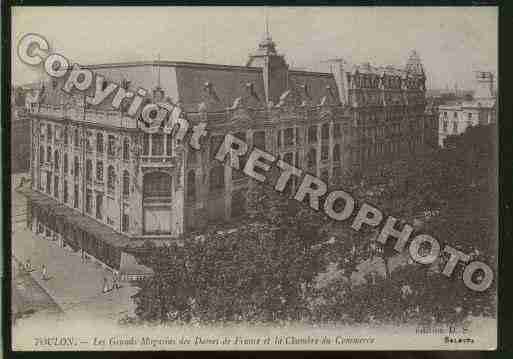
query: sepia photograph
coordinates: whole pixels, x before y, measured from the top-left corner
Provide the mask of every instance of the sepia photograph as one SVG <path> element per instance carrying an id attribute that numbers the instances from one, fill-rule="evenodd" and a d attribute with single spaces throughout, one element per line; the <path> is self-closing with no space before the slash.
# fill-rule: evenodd
<path id="1" fill-rule="evenodd" d="M 274 350 L 491 350 L 497 349 L 498 203 L 498 8 L 493 6 L 465 7 L 308 7 L 244 6 L 238 7 L 12 6 L 10 22 L 10 170 L 10 250 L 10 332 L 13 351 Z"/>

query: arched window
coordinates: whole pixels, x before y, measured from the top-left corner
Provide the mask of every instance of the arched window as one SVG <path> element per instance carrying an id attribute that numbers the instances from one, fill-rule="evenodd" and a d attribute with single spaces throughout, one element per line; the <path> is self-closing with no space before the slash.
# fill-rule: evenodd
<path id="1" fill-rule="evenodd" d="M 108 168 L 108 173 L 107 184 L 108 190 L 115 190 L 116 176 L 115 170 L 113 166 L 111 164 Z"/>
<path id="2" fill-rule="evenodd" d="M 66 176 L 68 172 L 68 157 L 67 153 L 64 153 L 63 160 L 63 167 L 64 175 Z"/>
<path id="3" fill-rule="evenodd" d="M 171 194 L 172 186 L 172 177 L 168 174 L 164 172 L 151 172 L 144 175 L 143 180 L 143 234 L 154 234 L 159 235 L 171 233 L 171 215 L 172 211 L 171 204 L 172 198 Z"/>
<path id="4" fill-rule="evenodd" d="M 122 188 L 122 192 L 123 196 L 129 196 L 129 192 L 130 192 L 129 188 L 130 184 L 130 176 L 128 171 L 126 169 L 123 173 L 123 179 Z"/>
<path id="5" fill-rule="evenodd" d="M 339 162 L 340 160 L 340 154 L 341 156 L 340 150 L 340 146 L 339 144 L 335 144 L 333 150 L 333 161 L 335 162 Z"/>
<path id="6" fill-rule="evenodd" d="M 49 145 L 47 148 L 47 162 L 49 163 L 51 162 L 52 152 L 51 148 Z"/>
<path id="7" fill-rule="evenodd" d="M 188 172 L 187 179 L 187 199 L 191 201 L 194 201 L 196 196 L 195 197 L 196 192 L 195 175 L 195 174 L 194 170 L 192 170 Z"/>
<path id="8" fill-rule="evenodd" d="M 92 182 L 92 162 L 89 158 L 87 161 L 86 159 L 86 169 L 85 173 L 86 181 L 90 182 L 91 180 Z"/>
<path id="9" fill-rule="evenodd" d="M 59 154 L 58 150 L 55 150 L 54 153 L 54 168 L 56 172 L 58 172 L 60 167 L 60 161 Z"/>
<path id="10" fill-rule="evenodd" d="M 125 138 L 123 142 L 123 160 L 128 161 L 130 158 L 130 140 L 127 138 Z"/>
<path id="11" fill-rule="evenodd" d="M 307 158 L 307 163 L 308 167 L 315 167 L 316 165 L 317 159 L 316 150 L 315 148 L 311 148 L 308 153 Z"/>
<path id="12" fill-rule="evenodd" d="M 112 135 L 109 135 L 108 138 L 108 143 L 107 154 L 110 156 L 116 156 L 116 136 Z"/>
<path id="13" fill-rule="evenodd" d="M 221 165 L 217 165 L 219 166 L 214 167 L 210 170 L 209 185 L 209 187 L 211 191 L 218 190 L 222 190 L 224 187 L 224 167 Z"/>
<path id="14" fill-rule="evenodd" d="M 171 197 L 171 176 L 164 172 L 152 172 L 145 175 L 143 181 L 143 197 L 147 198 L 150 197 Z"/>
<path id="15" fill-rule="evenodd" d="M 102 153 L 103 153 L 104 149 L 103 134 L 104 133 L 98 132 L 96 138 L 96 142 L 97 152 Z"/>

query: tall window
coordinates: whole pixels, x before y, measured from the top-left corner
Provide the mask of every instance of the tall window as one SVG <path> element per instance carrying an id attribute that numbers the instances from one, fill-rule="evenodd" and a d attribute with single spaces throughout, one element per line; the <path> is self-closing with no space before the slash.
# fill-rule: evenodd
<path id="1" fill-rule="evenodd" d="M 57 176 L 55 176 L 54 181 L 54 197 L 59 198 L 59 177 Z"/>
<path id="2" fill-rule="evenodd" d="M 454 122 L 453 125 L 453 133 L 457 133 L 458 128 L 457 123 L 458 122 Z"/>
<path id="3" fill-rule="evenodd" d="M 92 191 L 89 189 L 87 189 L 86 192 L 85 205 L 86 209 L 86 213 L 91 214 L 92 214 Z"/>
<path id="4" fill-rule="evenodd" d="M 101 193 L 97 193 L 96 196 L 96 218 L 101 220 L 102 218 L 103 220 L 103 194 Z"/>
<path id="5" fill-rule="evenodd" d="M 333 131 L 334 133 L 334 137 L 337 138 L 343 137 L 342 136 L 341 125 L 337 123 L 335 124 L 334 125 Z"/>
<path id="6" fill-rule="evenodd" d="M 43 142 L 45 139 L 45 128 L 44 124 L 40 124 L 40 137 Z"/>
<path id="7" fill-rule="evenodd" d="M 125 138 L 123 142 L 123 160 L 128 161 L 130 158 L 130 140 L 127 138 Z"/>
<path id="8" fill-rule="evenodd" d="M 68 184 L 66 180 L 64 180 L 63 187 L 63 199 L 64 203 L 68 203 Z"/>
<path id="9" fill-rule="evenodd" d="M 196 196 L 195 174 L 194 170 L 192 170 L 188 172 L 187 179 L 187 199 L 190 201 L 194 201 Z"/>
<path id="10" fill-rule="evenodd" d="M 446 132 L 447 132 L 448 125 L 448 121 L 443 121 L 443 131 Z"/>
<path id="11" fill-rule="evenodd" d="M 79 189 L 78 184 L 74 184 L 74 199 L 73 206 L 74 208 L 78 208 L 79 206 Z"/>
<path id="12" fill-rule="evenodd" d="M 68 136 L 68 126 L 65 126 L 63 130 L 63 135 L 64 145 L 68 145 L 69 141 Z"/>
<path id="13" fill-rule="evenodd" d="M 108 135 L 108 143 L 107 154 L 110 156 L 115 156 L 116 154 L 116 137 L 113 135 Z"/>
<path id="14" fill-rule="evenodd" d="M 156 156 L 160 156 L 164 155 L 164 136 L 161 134 L 153 134 L 152 137 L 152 155 Z"/>
<path id="15" fill-rule="evenodd" d="M 46 174 L 46 193 L 49 195 L 51 195 L 51 189 L 52 177 L 51 172 L 47 171 Z"/>
<path id="16" fill-rule="evenodd" d="M 308 127 L 308 141 L 309 143 L 313 143 L 317 142 L 317 126 L 315 125 Z"/>
<path id="17" fill-rule="evenodd" d="M 307 161 L 308 167 L 310 167 L 311 168 L 316 166 L 316 160 L 317 162 L 316 155 L 316 150 L 315 148 L 311 148 L 308 153 L 307 157 Z"/>
<path id="18" fill-rule="evenodd" d="M 340 145 L 339 144 L 335 144 L 333 150 L 333 161 L 335 162 L 339 162 L 341 157 L 340 149 Z"/>
<path id="19" fill-rule="evenodd" d="M 74 159 L 74 175 L 75 179 L 78 178 L 79 174 L 79 160 L 77 156 L 75 156 Z"/>
<path id="20" fill-rule="evenodd" d="M 43 165 L 45 157 L 45 151 L 43 146 L 40 146 L 39 151 L 39 161 L 40 165 Z"/>
<path id="21" fill-rule="evenodd" d="M 51 148 L 49 145 L 47 148 L 47 162 L 49 163 L 51 162 L 52 152 Z"/>
<path id="22" fill-rule="evenodd" d="M 67 153 L 64 153 L 63 160 L 63 169 L 64 175 L 65 177 L 68 173 L 68 157 Z"/>
<path id="23" fill-rule="evenodd" d="M 224 187 L 224 168 L 222 165 L 218 165 L 210 169 L 209 186 L 210 190 L 213 191 L 218 190 L 222 190 Z"/>
<path id="24" fill-rule="evenodd" d="M 103 171 L 104 166 L 102 161 L 97 161 L 96 164 L 96 179 L 99 181 L 103 182 L 104 178 Z"/>
<path id="25" fill-rule="evenodd" d="M 115 189 L 116 175 L 114 167 L 111 164 L 108 168 L 108 172 L 107 187 L 109 191 L 114 191 Z"/>
<path id="26" fill-rule="evenodd" d="M 457 119 L 458 117 L 458 113 L 456 112 L 455 111 L 453 115 L 454 119 Z"/>
<path id="27" fill-rule="evenodd" d="M 329 147 L 327 145 L 323 145 L 321 149 L 321 160 L 324 161 L 328 160 L 329 156 Z"/>
<path id="28" fill-rule="evenodd" d="M 96 142 L 97 152 L 99 153 L 103 153 L 104 149 L 103 133 L 99 132 L 98 131 L 96 138 Z"/>
<path id="29" fill-rule="evenodd" d="M 172 179 L 169 174 L 162 172 L 151 172 L 144 175 L 143 180 L 143 234 L 169 234 L 171 231 L 171 215 L 172 211 L 171 206 L 172 197 L 171 193 L 172 187 Z"/>
<path id="30" fill-rule="evenodd" d="M 142 138 L 142 154 L 145 156 L 149 155 L 149 143 L 150 135 L 145 133 Z"/>
<path id="31" fill-rule="evenodd" d="M 91 143 L 91 139 L 92 135 L 91 131 L 86 131 L 86 135 L 85 139 L 86 145 L 86 151 L 91 152 L 93 151 L 93 148 Z"/>
<path id="32" fill-rule="evenodd" d="M 86 159 L 86 168 L 85 175 L 87 183 L 92 181 L 92 162 L 89 158 L 87 161 Z"/>
<path id="33" fill-rule="evenodd" d="M 129 230 L 129 215 L 125 213 L 123 213 L 122 218 L 122 232 L 128 232 Z"/>
<path id="34" fill-rule="evenodd" d="M 74 133 L 74 144 L 76 147 L 80 147 L 80 143 L 79 130 L 78 128 L 75 128 Z"/>
<path id="35" fill-rule="evenodd" d="M 167 134 L 166 145 L 166 152 L 167 156 L 171 156 L 173 153 L 173 143 L 172 134 Z"/>
<path id="36" fill-rule="evenodd" d="M 47 124 L 47 136 L 48 142 L 51 142 L 52 141 L 53 133 L 52 126 L 51 124 Z"/>
<path id="37" fill-rule="evenodd" d="M 60 167 L 60 161 L 59 154 L 58 150 L 55 150 L 54 153 L 54 164 L 55 172 L 58 172 Z"/>
<path id="38" fill-rule="evenodd" d="M 123 173 L 123 177 L 122 192 L 123 196 L 129 197 L 130 187 L 130 176 L 128 171 L 126 169 Z"/>
<path id="39" fill-rule="evenodd" d="M 169 174 L 162 172 L 152 172 L 144 175 L 143 186 L 143 194 L 145 198 L 150 198 L 161 197 L 160 202 L 164 198 L 171 199 L 172 181 L 171 177 Z"/>
<path id="40" fill-rule="evenodd" d="M 323 124 L 321 129 L 322 139 L 324 140 L 328 140 L 329 138 L 329 124 L 327 123 L 325 124 Z"/>

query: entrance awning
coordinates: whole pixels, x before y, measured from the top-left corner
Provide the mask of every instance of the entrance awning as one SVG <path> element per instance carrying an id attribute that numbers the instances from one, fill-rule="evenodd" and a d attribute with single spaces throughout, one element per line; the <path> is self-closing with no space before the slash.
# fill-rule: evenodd
<path id="1" fill-rule="evenodd" d="M 130 243 L 130 238 L 122 234 L 118 233 L 106 225 L 100 223 L 91 218 L 76 211 L 60 203 L 54 199 L 48 196 L 33 190 L 30 188 L 16 190 L 21 194 L 26 196 L 28 200 L 35 204 L 51 211 L 56 217 L 60 217 L 100 240 L 112 246 L 116 247 L 123 248 Z"/>

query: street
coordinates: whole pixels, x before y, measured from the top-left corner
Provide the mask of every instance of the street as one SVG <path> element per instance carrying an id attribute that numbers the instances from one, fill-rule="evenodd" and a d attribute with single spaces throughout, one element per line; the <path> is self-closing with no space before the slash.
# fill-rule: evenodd
<path id="1" fill-rule="evenodd" d="M 13 267 L 13 278 L 14 284 L 22 278 L 25 287 L 13 291 L 13 313 L 22 312 L 33 305 L 28 303 L 37 303 L 36 309 L 47 309 L 51 311 L 62 311 L 68 319 L 90 318 L 116 321 L 132 311 L 130 296 L 136 292 L 137 288 L 124 283 L 119 290 L 112 290 L 103 294 L 103 281 L 105 277 L 112 286 L 112 273 L 100 264 L 91 260 L 82 261 L 80 254 L 68 247 L 62 248 L 56 242 L 45 239 L 34 234 L 26 228 L 25 219 L 25 198 L 18 193 L 14 192 L 14 187 L 20 180 L 13 178 L 12 211 L 13 216 L 12 235 L 12 249 L 13 265 L 17 267 L 16 262 L 24 264 L 29 260 L 34 270 L 29 274 L 25 273 L 21 274 Z M 48 279 L 44 280 L 42 274 L 42 265 L 47 267 Z M 47 312 L 41 311 L 42 316 Z"/>

